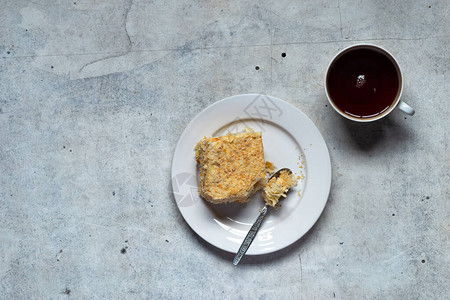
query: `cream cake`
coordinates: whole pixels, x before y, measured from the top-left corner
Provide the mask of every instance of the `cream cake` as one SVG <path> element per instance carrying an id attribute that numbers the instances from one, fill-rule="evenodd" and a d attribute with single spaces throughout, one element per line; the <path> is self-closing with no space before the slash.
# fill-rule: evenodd
<path id="1" fill-rule="evenodd" d="M 218 137 L 205 137 L 195 146 L 195 154 L 199 169 L 200 174 L 199 193 L 202 198 L 214 204 L 234 202 L 248 202 L 251 194 L 263 188 L 266 180 L 265 176 L 266 172 L 261 132 L 254 132 L 246 130 L 247 132 L 234 134 L 230 134 Z"/>

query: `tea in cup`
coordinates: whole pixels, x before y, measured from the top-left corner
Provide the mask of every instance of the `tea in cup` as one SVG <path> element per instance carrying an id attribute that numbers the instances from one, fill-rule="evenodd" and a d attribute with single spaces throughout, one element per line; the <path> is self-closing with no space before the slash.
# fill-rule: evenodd
<path id="1" fill-rule="evenodd" d="M 335 56 L 328 67 L 325 79 L 325 91 L 328 99 L 333 108 L 340 114 L 350 120 L 361 122 L 368 122 L 380 119 L 388 115 L 393 109 L 397 107 L 408 115 L 412 115 L 416 112 L 412 108 L 400 99 L 403 91 L 403 76 L 400 68 L 394 57 L 386 50 L 378 46 L 367 44 L 358 44 L 344 49 Z"/>

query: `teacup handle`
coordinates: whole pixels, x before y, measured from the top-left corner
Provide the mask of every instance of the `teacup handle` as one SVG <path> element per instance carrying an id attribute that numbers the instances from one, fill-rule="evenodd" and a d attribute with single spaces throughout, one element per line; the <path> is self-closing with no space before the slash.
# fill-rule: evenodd
<path id="1" fill-rule="evenodd" d="M 415 110 L 410 106 L 404 102 L 400 100 L 398 104 L 398 108 L 403 112 L 411 116 L 415 114 Z"/>

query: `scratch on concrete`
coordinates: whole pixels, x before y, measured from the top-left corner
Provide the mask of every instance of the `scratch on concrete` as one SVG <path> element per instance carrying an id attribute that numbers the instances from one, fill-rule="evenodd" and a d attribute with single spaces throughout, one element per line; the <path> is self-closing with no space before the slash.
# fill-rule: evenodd
<path id="1" fill-rule="evenodd" d="M 127 8 L 125 13 L 124 24 L 123 24 L 127 38 L 128 42 L 128 50 L 130 51 L 132 47 L 132 42 L 127 28 L 128 20 L 129 13 L 133 5 L 133 0 L 129 0 L 129 4 Z"/>
<path id="2" fill-rule="evenodd" d="M 303 279 L 302 264 L 301 256 L 302 255 L 298 254 L 300 265 L 300 294 L 303 295 Z"/>
<path id="3" fill-rule="evenodd" d="M 338 6 L 339 16 L 340 26 L 340 30 L 341 38 L 343 38 L 343 33 L 342 22 L 341 9 L 340 5 L 340 1 L 338 0 Z"/>
<path id="4" fill-rule="evenodd" d="M 78 72 L 82 72 L 85 68 L 89 66 L 97 63 L 103 61 L 114 58 L 122 56 L 128 53 L 126 52 L 122 52 L 119 54 L 113 55 L 109 55 L 109 56 L 98 59 L 83 65 L 78 71 Z"/>
<path id="5" fill-rule="evenodd" d="M 271 30 L 271 34 L 270 39 L 271 39 L 270 50 L 270 54 L 271 58 L 270 63 L 270 86 L 271 92 L 273 89 L 273 57 L 273 33 Z"/>
<path id="6" fill-rule="evenodd" d="M 42 54 L 6 56 L 0 56 L 0 58 L 7 59 L 30 58 L 52 57 L 71 56 L 77 56 L 100 55 L 110 54 L 110 57 L 100 59 L 87 65 L 97 62 L 101 60 L 123 55 L 129 53 L 165 52 L 176 51 L 184 51 L 189 50 L 193 51 L 198 50 L 224 49 L 245 48 L 293 45 L 309 45 L 328 44 L 342 42 L 342 40 L 326 40 L 324 41 L 315 41 L 309 42 L 305 41 L 280 43 L 266 44 L 252 44 L 242 45 L 212 46 L 198 47 L 186 49 L 178 47 L 154 49 L 144 49 L 125 51 L 100 51 L 94 52 L 72 53 Z M 358 39 L 346 40 L 346 42 L 387 41 L 385 40 L 402 41 L 417 41 L 435 39 L 448 39 L 450 36 L 443 35 L 439 36 L 433 36 L 413 38 L 400 38 L 396 37 L 374 38 Z"/>
<path id="7" fill-rule="evenodd" d="M 95 60 L 83 65 L 78 71 L 78 72 L 82 72 L 85 68 L 92 65 L 106 60 L 115 58 L 120 57 L 126 55 L 131 52 L 132 48 L 132 43 L 127 27 L 129 13 L 133 5 L 133 0 L 129 0 L 128 5 L 125 11 L 124 16 L 123 26 L 124 28 L 127 40 L 127 50 L 114 54 L 109 55 L 105 57 Z"/>

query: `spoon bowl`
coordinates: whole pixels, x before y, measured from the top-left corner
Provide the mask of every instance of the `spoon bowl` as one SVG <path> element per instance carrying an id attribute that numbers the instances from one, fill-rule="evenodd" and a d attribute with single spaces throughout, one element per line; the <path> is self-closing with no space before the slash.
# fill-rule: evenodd
<path id="1" fill-rule="evenodd" d="M 269 182 L 273 177 L 278 178 L 283 170 L 284 171 L 285 171 L 290 174 L 288 175 L 292 174 L 292 171 L 288 168 L 284 168 L 280 169 L 274 173 L 268 178 L 267 182 Z"/>

